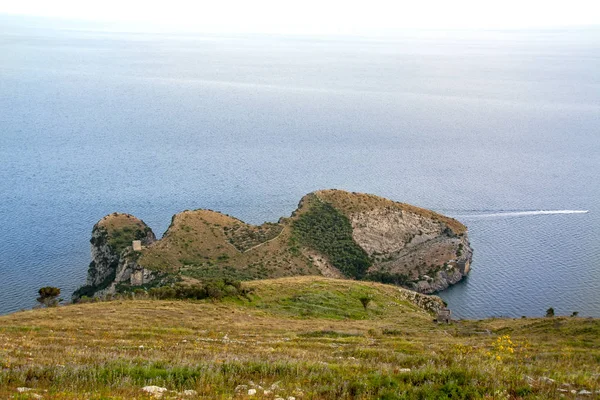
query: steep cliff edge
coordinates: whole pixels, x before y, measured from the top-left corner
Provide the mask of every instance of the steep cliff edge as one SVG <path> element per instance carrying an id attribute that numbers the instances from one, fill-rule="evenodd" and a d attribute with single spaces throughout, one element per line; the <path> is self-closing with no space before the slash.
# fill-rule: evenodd
<path id="1" fill-rule="evenodd" d="M 143 246 L 148 246 L 157 240 L 150 227 L 141 220 L 129 214 L 113 213 L 102 218 L 92 229 L 91 246 L 91 256 L 92 260 L 89 265 L 86 285 L 78 289 L 73 295 L 75 299 L 85 296 L 100 296 L 115 293 L 117 284 L 124 282 L 134 285 L 140 285 L 153 279 L 153 273 L 137 264 L 139 253 L 131 248 L 133 241 L 139 240 Z"/>
<path id="2" fill-rule="evenodd" d="M 92 261 L 89 267 L 87 284 L 75 293 L 74 297 L 111 294 L 120 290 L 130 290 L 136 287 L 160 284 L 165 277 L 190 281 L 214 278 L 228 278 L 247 280 L 304 275 L 318 275 L 393 283 L 424 293 L 439 291 L 461 280 L 469 271 L 472 254 L 465 226 L 455 220 L 428 210 L 371 195 L 334 190 L 312 192 L 302 198 L 298 207 L 289 218 L 281 218 L 278 223 L 265 223 L 259 226 L 247 224 L 233 217 L 210 210 L 185 211 L 175 215 L 164 237 L 157 242 L 149 226 L 129 214 L 112 214 L 97 222 L 92 233 Z M 138 251 L 132 251 L 132 240 L 141 240 L 143 247 Z"/>
<path id="3" fill-rule="evenodd" d="M 295 216 L 301 220 L 313 215 L 308 224 L 311 230 L 317 234 L 312 241 L 318 243 L 318 235 L 333 229 L 339 232 L 343 224 L 348 225 L 346 230 L 352 235 L 344 240 L 338 240 L 328 244 L 315 244 L 322 252 L 332 251 L 327 260 L 333 269 L 347 270 L 343 274 L 348 276 L 347 266 L 352 265 L 354 270 L 350 275 L 355 278 L 391 283 L 407 287 L 423 293 L 430 293 L 442 290 L 459 281 L 468 274 L 472 257 L 472 250 L 468 241 L 467 228 L 456 220 L 428 210 L 368 194 L 352 193 L 339 190 L 325 190 L 308 194 L 301 201 Z M 333 218 L 330 228 L 323 223 L 329 218 Z M 334 213 L 340 214 L 336 217 L 330 217 Z"/>

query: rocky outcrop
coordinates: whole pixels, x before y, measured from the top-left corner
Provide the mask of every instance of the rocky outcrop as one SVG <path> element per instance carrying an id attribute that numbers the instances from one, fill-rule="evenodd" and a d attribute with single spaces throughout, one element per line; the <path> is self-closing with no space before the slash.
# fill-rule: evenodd
<path id="1" fill-rule="evenodd" d="M 414 291 L 399 289 L 399 297 L 414 304 L 418 307 L 432 314 L 437 314 L 447 306 L 442 299 L 436 296 L 425 295 Z"/>
<path id="2" fill-rule="evenodd" d="M 346 215 L 352 226 L 352 239 L 369 256 L 371 263 L 364 278 L 400 285 L 422 293 L 431 293 L 440 291 L 458 282 L 469 273 L 472 256 L 472 251 L 468 239 L 467 228 L 456 220 L 431 211 L 371 195 L 333 190 L 314 192 L 314 196 L 318 201 L 331 204 Z M 305 199 L 301 204 L 311 203 L 309 199 Z"/>
<path id="3" fill-rule="evenodd" d="M 76 300 L 84 296 L 91 297 L 100 297 L 115 293 L 117 285 L 121 283 L 137 286 L 149 283 L 155 278 L 155 274 L 136 263 L 140 253 L 133 251 L 131 244 L 135 240 L 139 240 L 143 246 L 147 246 L 156 241 L 156 237 L 150 228 L 141 220 L 129 214 L 114 213 L 104 217 L 93 227 L 91 241 L 91 256 L 92 260 L 89 265 L 86 285 L 80 288 L 74 293 L 73 298 Z"/>

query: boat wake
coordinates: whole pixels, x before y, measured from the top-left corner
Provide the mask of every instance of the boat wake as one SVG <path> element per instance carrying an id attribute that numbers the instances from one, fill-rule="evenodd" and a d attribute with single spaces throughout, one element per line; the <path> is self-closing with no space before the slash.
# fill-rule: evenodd
<path id="1" fill-rule="evenodd" d="M 516 217 L 520 217 L 542 215 L 572 214 L 585 214 L 589 212 L 589 210 L 533 210 L 529 211 L 503 211 L 484 213 L 462 214 L 458 215 L 454 215 L 454 217 L 459 218 L 499 218 Z"/>

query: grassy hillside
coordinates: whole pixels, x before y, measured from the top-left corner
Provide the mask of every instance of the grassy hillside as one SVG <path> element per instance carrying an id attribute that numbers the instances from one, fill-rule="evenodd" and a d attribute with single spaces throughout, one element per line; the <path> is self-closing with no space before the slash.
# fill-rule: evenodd
<path id="1" fill-rule="evenodd" d="M 291 235 L 290 227 L 278 224 L 265 224 L 258 226 L 246 224 L 235 218 L 209 210 L 184 211 L 174 217 L 171 225 L 162 239 L 144 250 L 138 261 L 140 265 L 153 270 L 175 272 L 179 272 L 185 276 L 199 279 L 221 277 L 228 277 L 242 280 L 313 274 L 319 272 L 302 255 L 289 244 Z"/>
<path id="2" fill-rule="evenodd" d="M 255 291 L 246 298 L 231 298 L 220 302 L 200 301 L 163 301 L 142 299 L 80 304 L 56 308 L 26 311 L 0 317 L 0 398 L 33 398 L 32 393 L 47 399 L 139 399 L 152 398 L 140 389 L 148 384 L 168 388 L 162 398 L 286 399 L 292 396 L 298 399 L 424 399 L 469 398 L 512 399 L 576 398 L 570 391 L 600 391 L 600 320 L 564 317 L 531 319 L 495 319 L 457 322 L 450 325 L 435 325 L 428 314 L 403 299 L 399 288 L 375 283 L 308 277 L 246 282 L 245 287 Z M 363 296 L 372 299 L 365 311 L 360 300 Z M 17 387 L 33 388 L 30 392 L 18 394 Z M 196 394 L 184 395 L 183 390 L 194 390 Z"/>

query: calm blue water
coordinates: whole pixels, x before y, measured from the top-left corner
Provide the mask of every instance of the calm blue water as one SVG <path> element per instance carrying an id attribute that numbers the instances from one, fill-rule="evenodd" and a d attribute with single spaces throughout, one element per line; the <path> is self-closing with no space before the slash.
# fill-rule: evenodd
<path id="1" fill-rule="evenodd" d="M 0 314 L 33 306 L 38 288 L 47 284 L 60 287 L 67 296 L 86 279 L 91 228 L 99 218 L 114 211 L 129 212 L 145 220 L 159 235 L 166 230 L 173 213 L 192 208 L 211 208 L 257 224 L 291 214 L 303 194 L 325 187 L 372 193 L 455 215 L 468 226 L 475 251 L 473 269 L 466 281 L 440 294 L 459 317 L 542 315 L 550 305 L 559 313 L 600 317 L 600 30 L 516 32 L 432 32 L 382 40 L 281 37 L 229 37 L 198 35 L 155 35 L 89 31 L 58 23 L 49 28 L 37 21 L 0 17 Z M 537 210 L 590 210 L 587 214 L 518 214 Z"/>

